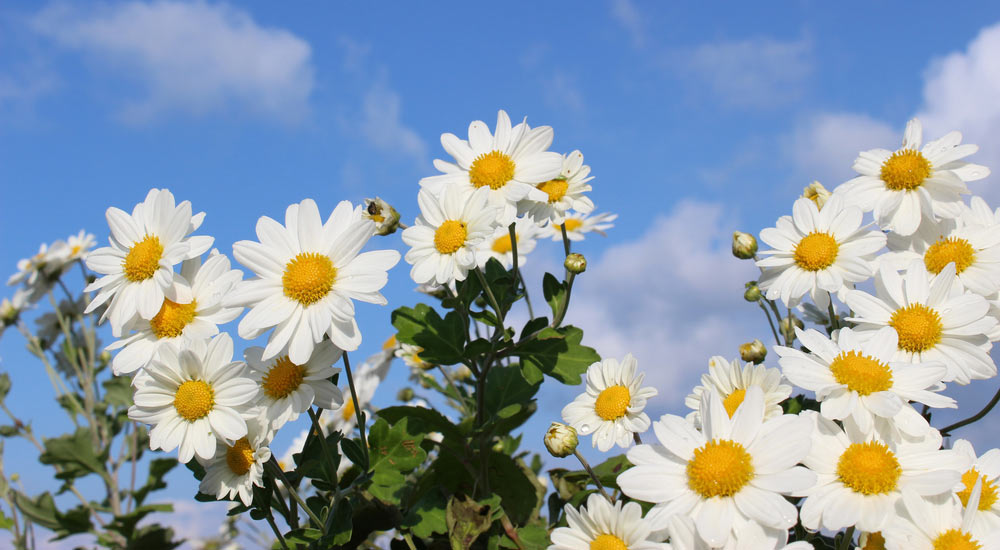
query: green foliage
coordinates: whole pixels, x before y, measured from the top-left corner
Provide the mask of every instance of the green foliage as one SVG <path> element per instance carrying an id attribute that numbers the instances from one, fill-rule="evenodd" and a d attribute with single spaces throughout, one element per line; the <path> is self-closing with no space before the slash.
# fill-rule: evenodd
<path id="1" fill-rule="evenodd" d="M 449 365 L 461 362 L 465 341 L 465 331 L 461 316 L 453 311 L 441 318 L 437 311 L 425 304 L 419 304 L 414 308 L 402 307 L 395 310 L 392 315 L 392 324 L 397 330 L 397 339 L 401 342 L 419 346 L 424 349 L 421 355 L 425 360 L 436 364 Z"/>
<path id="2" fill-rule="evenodd" d="M 522 360 L 526 380 L 530 382 L 537 382 L 541 380 L 541 373 L 548 375 L 565 384 L 576 385 L 581 383 L 583 375 L 591 364 L 600 361 L 600 357 L 594 349 L 581 344 L 583 337 L 583 330 L 572 326 L 567 326 L 556 329 L 548 327 L 541 329 L 534 339 L 517 346 L 512 353 Z"/>

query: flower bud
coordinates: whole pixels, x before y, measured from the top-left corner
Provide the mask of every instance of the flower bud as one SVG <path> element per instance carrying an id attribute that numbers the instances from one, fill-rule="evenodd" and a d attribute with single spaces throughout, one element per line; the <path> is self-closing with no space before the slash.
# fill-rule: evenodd
<path id="1" fill-rule="evenodd" d="M 397 400 L 405 403 L 411 401 L 414 397 L 414 392 L 412 388 L 407 387 L 400 389 L 397 395 Z"/>
<path id="2" fill-rule="evenodd" d="M 472 376 L 472 371 L 468 366 L 464 365 L 459 365 L 453 372 L 453 376 L 456 380 L 461 381 L 469 380 Z"/>
<path id="3" fill-rule="evenodd" d="M 375 233 L 382 236 L 388 235 L 393 233 L 398 229 L 400 215 L 391 205 L 377 197 L 373 199 L 367 198 L 365 200 L 366 206 L 364 214 L 365 218 L 373 220 L 376 224 Z"/>
<path id="4" fill-rule="evenodd" d="M 744 299 L 749 302 L 756 302 L 760 300 L 762 296 L 762 294 L 757 282 L 756 281 L 753 281 L 746 283 L 745 288 Z"/>
<path id="5" fill-rule="evenodd" d="M 794 341 L 795 335 L 795 328 L 804 329 L 804 323 L 793 314 L 789 314 L 788 316 L 780 320 L 779 325 L 779 329 L 783 335 Z"/>
<path id="6" fill-rule="evenodd" d="M 740 355 L 743 361 L 758 364 L 763 362 L 767 354 L 766 346 L 758 339 L 755 339 L 751 342 L 742 344 L 739 348 Z"/>
<path id="7" fill-rule="evenodd" d="M 750 234 L 737 231 L 733 231 L 732 252 L 734 256 L 740 259 L 752 259 L 756 254 L 758 249 L 758 245 L 754 236 Z"/>
<path id="8" fill-rule="evenodd" d="M 576 253 L 571 253 L 566 258 L 564 262 L 564 266 L 570 273 L 577 274 L 583 273 L 586 270 L 587 264 L 586 258 L 582 254 Z"/>
<path id="9" fill-rule="evenodd" d="M 804 188 L 802 197 L 812 200 L 816 205 L 818 209 L 822 209 L 825 203 L 832 194 L 818 181 L 814 181 Z"/>
<path id="10" fill-rule="evenodd" d="M 555 457 L 565 457 L 574 453 L 578 444 L 577 432 L 573 427 L 553 421 L 544 438 L 544 443 L 549 452 Z"/>

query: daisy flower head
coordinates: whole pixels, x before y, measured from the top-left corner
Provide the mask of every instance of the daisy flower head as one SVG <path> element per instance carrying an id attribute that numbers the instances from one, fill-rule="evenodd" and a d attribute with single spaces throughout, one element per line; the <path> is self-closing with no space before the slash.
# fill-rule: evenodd
<path id="1" fill-rule="evenodd" d="M 17 262 L 17 272 L 10 276 L 7 282 L 9 286 L 25 283 L 30 286 L 40 282 L 39 277 L 46 278 L 61 269 L 65 255 L 66 243 L 60 240 L 50 244 L 44 243 L 40 244 L 38 252 L 28 258 L 23 258 Z"/>
<path id="2" fill-rule="evenodd" d="M 810 199 L 798 198 L 793 205 L 793 215 L 779 218 L 775 227 L 761 230 L 760 239 L 774 249 L 760 252 L 766 257 L 756 262 L 762 273 L 758 284 L 769 300 L 781 299 L 788 307 L 794 307 L 807 292 L 821 310 L 828 306 L 830 293 L 841 295 L 857 283 L 870 278 L 874 271 L 870 263 L 875 253 L 885 245 L 886 237 L 882 232 L 862 227 L 862 212 L 859 208 L 846 206 L 841 198 L 835 195 L 829 199 L 821 210 Z"/>
<path id="3" fill-rule="evenodd" d="M 701 385 L 695 387 L 685 399 L 685 405 L 694 410 L 686 418 L 697 426 L 701 426 L 699 412 L 703 392 L 715 391 L 723 400 L 723 404 L 727 413 L 731 418 L 745 397 L 747 389 L 753 386 L 760 387 L 763 392 L 765 404 L 764 420 L 780 416 L 783 412 L 780 403 L 791 395 L 792 387 L 784 382 L 780 369 L 767 367 L 762 364 L 744 363 L 738 359 L 728 360 L 721 356 L 714 356 L 709 359 L 707 373 L 702 375 Z"/>
<path id="4" fill-rule="evenodd" d="M 586 233 L 593 232 L 606 237 L 606 230 L 614 227 L 613 221 L 617 219 L 618 215 L 613 213 L 587 214 L 572 212 L 567 213 L 562 224 L 551 223 L 541 228 L 540 233 L 554 241 L 562 241 L 562 227 L 565 226 L 567 238 L 572 241 L 583 241 Z"/>
<path id="5" fill-rule="evenodd" d="M 976 527 L 985 531 L 1000 529 L 1000 449 L 991 449 L 982 455 L 977 456 L 971 443 L 963 438 L 954 442 L 952 449 L 964 458 L 967 464 L 966 469 L 962 474 L 960 488 L 956 493 L 962 505 L 967 508 L 966 513 L 973 513 L 972 522 Z M 976 506 L 972 507 L 970 498 L 977 483 L 981 485 L 979 501 Z"/>
<path id="6" fill-rule="evenodd" d="M 590 167 L 583 164 L 583 155 L 578 149 L 563 157 L 561 172 L 553 179 L 540 183 L 536 187 L 547 194 L 547 200 L 540 201 L 527 199 L 518 204 L 519 213 L 533 219 L 536 224 L 541 225 L 547 222 L 558 224 L 562 223 L 566 213 L 571 209 L 583 214 L 589 214 L 595 206 L 590 198 L 584 194 L 592 189 L 588 182 L 594 178 L 590 174 Z"/>
<path id="7" fill-rule="evenodd" d="M 288 355 L 280 354 L 275 358 L 263 360 L 264 348 L 250 347 L 243 353 L 249 369 L 247 374 L 259 387 L 259 403 L 264 409 L 264 413 L 273 430 L 278 430 L 286 423 L 294 420 L 314 404 L 325 409 L 339 408 L 344 402 L 342 392 L 329 380 L 341 369 L 332 367 L 344 354 L 327 339 L 316 345 L 312 354 L 307 361 L 301 364 L 293 362 Z"/>
<path id="8" fill-rule="evenodd" d="M 690 516 L 678 514 L 671 517 L 669 523 L 669 530 L 672 549 L 679 550 L 813 550 L 813 546 L 807 542 L 801 541 L 787 544 L 788 531 L 784 529 L 775 529 L 763 526 L 753 521 L 740 520 L 735 522 L 734 534 L 725 545 L 719 547 L 710 545 L 700 538 L 694 521 Z"/>
<path id="9" fill-rule="evenodd" d="M 948 219 L 957 217 L 961 213 L 962 195 L 970 193 L 965 183 L 987 177 L 991 171 L 985 167 L 961 160 L 979 150 L 977 145 L 961 144 L 962 134 L 954 130 L 937 140 L 929 142 L 922 146 L 922 126 L 919 120 L 914 118 L 907 123 L 901 148 L 894 152 L 882 148 L 860 152 L 852 168 L 860 175 L 840 186 L 834 194 L 842 194 L 845 198 L 865 211 L 872 211 L 877 223 L 881 228 L 904 236 L 913 234 L 920 225 L 924 215 Z"/>
<path id="10" fill-rule="evenodd" d="M 273 327 L 261 360 L 272 359 L 286 348 L 290 360 L 297 365 L 305 365 L 325 333 L 339 349 L 353 351 L 360 345 L 362 336 L 355 320 L 354 300 L 381 305 L 388 303 L 379 291 L 387 282 L 387 271 L 399 261 L 399 253 L 394 250 L 360 251 L 374 234 L 374 222 L 363 217 L 361 207 L 354 207 L 347 201 L 340 202 L 324 223 L 314 200 L 307 199 L 286 208 L 284 226 L 265 215 L 258 220 L 256 230 L 259 241 L 239 241 L 233 245 L 235 259 L 255 272 L 257 278 L 242 282 L 230 295 L 226 303 L 252 308 L 238 326 L 239 335 L 245 339 L 254 339 Z"/>
<path id="11" fill-rule="evenodd" d="M 896 507 L 897 518 L 893 525 L 884 530 L 885 547 L 891 550 L 1000 550 L 1000 531 L 985 529 L 973 522 L 973 510 L 980 498 L 980 488 L 977 484 L 969 501 L 974 507 L 964 509 L 961 504 L 950 498 L 923 498 L 913 490 L 903 489 L 901 498 Z"/>
<path id="12" fill-rule="evenodd" d="M 201 493 L 215 495 L 217 499 L 231 498 L 237 496 L 244 505 L 250 506 L 253 496 L 253 486 L 263 487 L 262 476 L 265 463 L 271 459 L 270 440 L 273 434 L 264 418 L 259 416 L 247 420 L 247 435 L 235 441 L 218 446 L 214 456 L 205 463 L 205 477 L 200 481 L 199 489 Z"/>
<path id="13" fill-rule="evenodd" d="M 144 201 L 135 206 L 131 214 L 114 207 L 107 208 L 106 216 L 111 232 L 108 247 L 99 248 L 89 253 L 86 260 L 87 267 L 102 276 L 85 288 L 85 292 L 98 292 L 87 308 L 86 314 L 111 300 L 103 317 L 109 319 L 114 336 L 121 336 L 123 327 L 137 315 L 142 319 L 151 320 L 159 311 L 174 279 L 173 267 L 179 262 L 199 256 L 210 248 L 214 239 L 208 236 L 190 236 L 204 220 L 204 213 L 192 215 L 191 203 L 186 200 L 177 205 L 171 191 L 153 188 L 149 191 Z"/>
<path id="14" fill-rule="evenodd" d="M 84 230 L 80 230 L 76 235 L 72 235 L 68 237 L 64 251 L 64 260 L 66 263 L 78 260 L 85 260 L 89 252 L 96 244 L 96 240 L 93 234 L 88 233 Z"/>
<path id="15" fill-rule="evenodd" d="M 593 364 L 588 368 L 585 392 L 563 408 L 562 415 L 564 422 L 576 429 L 580 435 L 593 435 L 592 445 L 604 453 L 616 445 L 626 448 L 632 443 L 633 434 L 645 432 L 650 427 L 650 419 L 643 411 L 648 400 L 659 393 L 654 387 L 641 387 L 645 374 L 637 372 L 637 361 L 629 352 L 620 362 L 612 357 Z"/>
<path id="16" fill-rule="evenodd" d="M 423 371 L 429 370 L 437 366 L 426 361 L 418 355 L 424 351 L 422 347 L 405 343 L 401 343 L 395 351 L 395 357 L 402 359 L 405 364 L 412 369 Z"/>
<path id="17" fill-rule="evenodd" d="M 981 296 L 966 292 L 954 285 L 956 274 L 955 264 L 951 263 L 944 267 L 940 273 L 932 277 L 918 266 L 908 269 L 903 277 L 887 266 L 881 266 L 875 280 L 876 296 L 855 289 L 847 293 L 845 302 L 855 313 L 855 317 L 847 319 L 857 324 L 854 330 L 863 341 L 870 338 L 882 327 L 891 326 L 897 333 L 897 351 L 891 360 L 909 363 L 939 362 L 947 366 L 948 372 L 943 381 L 965 385 L 974 380 L 991 378 L 997 374 L 997 369 L 988 352 L 991 346 L 987 334 L 997 323 L 997 319 L 989 315 L 989 303 Z"/>
<path id="18" fill-rule="evenodd" d="M 233 341 L 227 333 L 221 333 L 208 341 L 196 340 L 179 350 L 171 345 L 163 347 L 150 367 L 140 372 L 133 381 L 135 404 L 129 408 L 129 418 L 152 426 L 149 435 L 151 449 L 161 449 L 168 452 L 176 448 L 180 462 L 187 463 L 194 456 L 210 460 L 215 454 L 218 440 L 229 442 L 236 441 L 247 435 L 246 417 L 257 396 L 257 384 L 246 376 L 245 363 L 233 361 Z"/>
<path id="19" fill-rule="evenodd" d="M 565 506 L 565 515 L 568 526 L 555 529 L 551 534 L 551 544 L 547 550 L 670 550 L 671 546 L 657 541 L 648 522 L 643 518 L 641 506 L 636 502 L 623 503 L 619 501 L 612 504 L 600 494 L 594 493 L 589 496 L 585 504 L 578 510 L 571 505 Z"/>
<path id="20" fill-rule="evenodd" d="M 642 444 L 629 450 L 626 458 L 635 465 L 618 476 L 617 481 L 624 494 L 632 498 L 655 504 L 646 516 L 657 530 L 667 531 L 671 517 L 679 514 L 693 517 L 698 535 L 710 547 L 724 546 L 732 540 L 735 528 L 745 521 L 753 521 L 774 529 L 788 529 L 796 523 L 798 509 L 782 495 L 798 494 L 813 485 L 816 476 L 798 464 L 809 453 L 811 424 L 797 415 L 784 415 L 764 421 L 764 392 L 756 385 L 747 390 L 743 402 L 731 419 L 716 392 L 703 392 L 700 411 L 703 427 L 700 431 L 680 416 L 666 415 L 652 425 L 660 445 Z"/>
<path id="21" fill-rule="evenodd" d="M 486 189 L 489 204 L 495 208 L 495 220 L 506 227 L 515 218 L 519 200 L 547 201 L 548 195 L 536 186 L 557 177 L 562 167 L 562 155 L 547 151 L 553 140 L 553 129 L 547 125 L 532 129 L 524 122 L 513 127 L 506 112 L 500 109 L 494 134 L 483 121 L 473 121 L 469 127 L 468 140 L 463 140 L 450 133 L 441 134 L 442 147 L 453 157 L 454 162 L 434 160 L 435 167 L 443 174 L 423 178 L 419 185 L 437 195 L 449 186 L 472 190 Z"/>
<path id="22" fill-rule="evenodd" d="M 941 436 L 936 430 L 930 429 L 923 440 L 902 442 L 883 441 L 873 434 L 862 434 L 848 426 L 846 431 L 832 421 L 813 411 L 803 411 L 800 416 L 814 423 L 811 449 L 803 463 L 818 476 L 816 485 L 801 495 L 805 497 L 800 513 L 801 524 L 810 530 L 825 529 L 836 531 L 853 525 L 865 532 L 877 532 L 890 525 L 894 517 L 894 507 L 904 489 L 910 488 L 925 498 L 950 492 L 959 480 L 965 461 L 951 450 L 940 450 Z"/>
<path id="23" fill-rule="evenodd" d="M 179 275 L 175 274 L 172 286 L 168 289 L 158 312 L 150 320 L 135 319 L 126 327 L 137 332 L 108 345 L 106 350 L 120 350 L 112 360 L 112 369 L 115 375 L 127 374 L 149 365 L 160 348 L 165 345 L 184 347 L 184 342 L 210 338 L 219 332 L 218 326 L 236 319 L 243 310 L 238 307 L 225 307 L 221 301 L 242 279 L 242 271 L 231 269 L 229 258 L 214 251 L 202 265 L 201 256 L 183 261 Z"/>
<path id="24" fill-rule="evenodd" d="M 509 226 L 498 226 L 479 246 L 477 256 L 479 260 L 479 267 L 483 268 L 490 258 L 495 258 L 508 270 L 513 266 L 513 245 L 510 235 Z M 520 218 L 515 221 L 515 235 L 519 266 L 524 266 L 526 262 L 525 256 L 534 250 L 536 243 L 537 226 L 530 219 Z"/>
<path id="25" fill-rule="evenodd" d="M 421 213 L 414 224 L 403 231 L 402 240 L 412 248 L 405 254 L 405 260 L 412 265 L 411 276 L 417 284 L 433 282 L 442 285 L 464 280 L 470 270 L 476 267 L 479 245 L 491 235 L 495 229 L 496 209 L 488 204 L 488 192 L 482 189 L 472 191 L 456 187 L 445 190 L 438 196 L 423 188 L 417 195 Z"/>
<path id="26" fill-rule="evenodd" d="M 790 347 L 776 346 L 780 365 L 789 381 L 798 386 L 814 392 L 821 405 L 820 413 L 827 419 L 844 421 L 862 434 L 877 430 L 884 438 L 898 440 L 902 434 L 920 439 L 930 428 L 928 422 L 909 402 L 920 403 L 932 407 L 956 408 L 957 404 L 952 398 L 936 393 L 944 388 L 940 381 L 947 375 L 947 368 L 941 363 L 901 363 L 893 360 L 898 348 L 896 331 L 889 327 L 883 327 L 863 342 L 851 328 L 845 327 L 836 332 L 832 339 L 813 329 L 796 331 L 799 340 L 809 353 Z"/>

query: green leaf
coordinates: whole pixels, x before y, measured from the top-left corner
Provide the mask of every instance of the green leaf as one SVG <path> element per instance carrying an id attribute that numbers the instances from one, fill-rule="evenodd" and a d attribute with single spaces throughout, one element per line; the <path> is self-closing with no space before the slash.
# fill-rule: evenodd
<path id="1" fill-rule="evenodd" d="M 380 468 L 375 470 L 372 476 L 371 486 L 368 489 L 371 494 L 382 501 L 395 505 L 399 505 L 402 501 L 408 488 L 406 476 L 392 468 Z"/>
<path id="2" fill-rule="evenodd" d="M 535 485 L 528 477 L 528 473 L 513 459 L 507 454 L 492 452 L 489 458 L 489 466 L 490 486 L 496 494 L 500 496 L 503 505 L 503 509 L 515 524 L 522 524 L 527 522 L 537 509 L 541 506 Z"/>
<path id="3" fill-rule="evenodd" d="M 175 541 L 173 530 L 159 525 L 146 525 L 138 529 L 126 546 L 126 550 L 171 550 L 183 544 L 183 541 Z"/>
<path id="4" fill-rule="evenodd" d="M 526 368 L 534 368 L 556 379 L 565 384 L 576 385 L 581 383 L 581 377 L 593 363 L 600 361 L 600 357 L 594 349 L 580 344 L 583 337 L 583 330 L 572 326 L 565 326 L 558 329 L 544 328 L 535 339 L 518 345 L 513 353 L 521 358 Z M 531 381 L 533 377 L 527 372 L 525 378 Z"/>
<path id="5" fill-rule="evenodd" d="M 404 418 L 419 419 L 422 426 L 411 424 L 408 428 L 417 434 L 417 428 L 422 427 L 425 431 L 420 433 L 440 432 L 447 438 L 461 439 L 465 436 L 460 429 L 439 412 L 430 408 L 407 406 L 393 406 L 379 409 L 377 415 L 386 420 L 391 424 L 395 424 Z"/>
<path id="6" fill-rule="evenodd" d="M 353 508 L 349 499 L 344 498 L 339 501 L 336 508 L 333 512 L 333 520 L 330 531 L 327 536 L 328 543 L 336 546 L 345 544 L 351 540 L 353 524 Z"/>
<path id="7" fill-rule="evenodd" d="M 372 458 L 372 467 L 376 469 L 380 468 L 389 467 L 402 472 L 410 471 L 423 463 L 426 458 L 426 453 L 420 446 L 423 436 L 422 426 L 416 426 L 411 430 L 411 418 L 403 418 L 396 422 L 391 428 L 384 418 L 379 418 L 372 427 L 369 436 L 369 442 Z M 418 420 L 412 424 L 419 424 Z"/>
<path id="8" fill-rule="evenodd" d="M 436 310 L 425 304 L 419 304 L 414 308 L 402 307 L 395 310 L 392 315 L 392 324 L 397 330 L 397 339 L 401 342 L 419 346 L 423 349 L 420 356 L 425 360 L 436 364 L 449 365 L 460 362 L 463 358 L 466 330 L 461 315 L 454 311 L 447 313 L 443 320 Z"/>
<path id="9" fill-rule="evenodd" d="M 311 548 L 314 543 L 322 538 L 323 534 L 321 530 L 312 528 L 297 529 L 285 534 L 285 539 L 290 548 Z"/>
<path id="10" fill-rule="evenodd" d="M 5 437 L 11 437 L 16 435 L 20 432 L 16 425 L 2 425 L 0 428 L 0 436 Z"/>
<path id="11" fill-rule="evenodd" d="M 44 464 L 61 466 L 64 470 L 55 476 L 60 479 L 69 480 L 91 473 L 106 475 L 104 464 L 106 458 L 106 452 L 99 455 L 95 452 L 94 442 L 90 428 L 79 427 L 74 434 L 44 440 L 45 451 L 39 456 L 39 461 Z"/>
<path id="12" fill-rule="evenodd" d="M 515 366 L 499 366 L 491 369 L 487 375 L 485 387 L 485 410 L 491 415 L 497 415 L 503 418 L 512 416 L 522 409 L 522 406 L 530 403 L 540 387 L 538 383 L 532 384 L 525 380 L 519 368 Z"/>
<path id="13" fill-rule="evenodd" d="M 163 479 L 165 475 L 175 467 L 179 462 L 173 458 L 157 458 L 150 461 L 148 468 L 147 480 L 143 486 L 136 490 L 133 494 L 136 505 L 141 507 L 149 493 L 167 487 L 166 483 Z"/>
<path id="14" fill-rule="evenodd" d="M 57 511 L 52 495 L 47 491 L 43 493 L 33 500 L 18 491 L 13 491 L 13 495 L 15 504 L 20 511 L 34 523 L 43 527 L 53 530 L 58 529 L 59 525 L 57 517 Z"/>
<path id="15" fill-rule="evenodd" d="M 542 284 L 543 288 L 543 294 L 544 298 L 549 305 L 553 313 L 553 316 L 558 315 L 558 312 L 562 306 L 562 302 L 566 299 L 567 289 L 566 282 L 558 280 L 555 276 L 550 273 L 545 273 Z"/>
<path id="16" fill-rule="evenodd" d="M 410 508 L 402 523 L 402 527 L 410 531 L 419 538 L 429 538 L 434 534 L 443 534 L 447 532 L 448 528 L 446 519 L 447 501 L 440 491 L 434 490 L 423 496 Z"/>
<path id="17" fill-rule="evenodd" d="M 344 455 L 354 464 L 362 468 L 362 470 L 367 470 L 367 467 L 363 450 L 359 443 L 352 439 L 346 438 L 342 438 L 340 444 Z"/>
<path id="18" fill-rule="evenodd" d="M 110 406 L 114 407 L 127 408 L 133 404 L 132 396 L 133 392 L 131 385 L 131 378 L 126 376 L 115 376 L 101 383 L 105 390 L 103 402 Z"/>
<path id="19" fill-rule="evenodd" d="M 81 505 L 62 513 L 57 511 L 56 518 L 59 524 L 59 528 L 55 530 L 56 536 L 54 540 L 59 540 L 77 534 L 90 532 L 93 526 L 90 519 L 91 515 L 88 509 Z"/>
<path id="20" fill-rule="evenodd" d="M 0 402 L 2 402 L 9 392 L 11 388 L 11 382 L 8 373 L 4 372 L 5 373 L 0 373 Z"/>
<path id="21" fill-rule="evenodd" d="M 479 503 L 466 496 L 461 497 L 452 497 L 447 504 L 446 513 L 446 521 L 452 550 L 469 550 L 479 536 L 489 530 L 493 518 L 494 504 Z"/>
<path id="22" fill-rule="evenodd" d="M 517 529 L 517 535 L 523 549 L 526 550 L 545 550 L 549 545 L 548 531 L 545 527 L 537 525 L 528 525 Z M 518 545 L 508 537 L 505 536 L 499 545 L 503 548 L 518 549 Z"/>

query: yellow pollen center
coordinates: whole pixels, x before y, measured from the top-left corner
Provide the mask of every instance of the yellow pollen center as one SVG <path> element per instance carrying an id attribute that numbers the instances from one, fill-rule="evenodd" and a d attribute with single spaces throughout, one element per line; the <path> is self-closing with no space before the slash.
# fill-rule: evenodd
<path id="1" fill-rule="evenodd" d="M 739 442 L 715 439 L 695 450 L 693 457 L 687 464 L 686 469 L 689 487 L 704 498 L 723 497 L 731 497 L 740 491 L 755 476 L 751 456 Z"/>
<path id="2" fill-rule="evenodd" d="M 578 229 L 583 225 L 583 220 L 576 218 L 566 218 L 563 225 L 564 225 L 567 232 L 574 231 Z"/>
<path id="3" fill-rule="evenodd" d="M 71 251 L 70 256 L 75 256 L 80 253 L 82 249 L 82 245 L 74 245 L 71 247 Z"/>
<path id="4" fill-rule="evenodd" d="M 612 421 L 625 416 L 630 403 L 631 397 L 628 388 L 622 385 L 614 385 L 603 390 L 598 396 L 595 403 L 595 412 L 603 419 L 607 421 Z"/>
<path id="5" fill-rule="evenodd" d="M 279 357 L 263 377 L 261 385 L 265 393 L 271 398 L 276 400 L 286 397 L 292 393 L 302 384 L 306 371 L 305 367 L 292 363 L 287 356 Z"/>
<path id="6" fill-rule="evenodd" d="M 886 549 L 884 536 L 879 532 L 867 533 L 867 539 L 861 550 L 884 550 Z"/>
<path id="7" fill-rule="evenodd" d="M 497 253 L 502 254 L 510 253 L 512 250 L 512 242 L 509 233 L 508 235 L 504 235 L 496 239 L 495 240 L 492 245 L 492 250 Z"/>
<path id="8" fill-rule="evenodd" d="M 550 204 L 555 203 L 564 197 L 568 189 L 568 181 L 564 179 L 554 179 L 536 185 L 538 189 L 548 194 L 548 201 Z"/>
<path id="9" fill-rule="evenodd" d="M 628 550 L 627 546 L 622 539 L 614 535 L 608 534 L 601 534 L 592 540 L 589 546 L 589 550 Z"/>
<path id="10" fill-rule="evenodd" d="M 852 443 L 839 458 L 837 468 L 837 474 L 840 481 L 854 492 L 866 495 L 885 494 L 895 491 L 901 472 L 901 468 L 897 459 L 884 443 L 875 441 L 864 443 Z"/>
<path id="11" fill-rule="evenodd" d="M 920 304 L 914 304 L 897 310 L 890 317 L 889 325 L 896 329 L 898 336 L 898 348 L 913 353 L 925 351 L 933 347 L 940 341 L 943 327 L 939 314 L 935 310 Z"/>
<path id="12" fill-rule="evenodd" d="M 723 405 L 729 417 L 732 418 L 738 408 L 742 403 L 745 397 L 746 390 L 741 388 L 735 390 L 726 397 L 723 402 Z"/>
<path id="13" fill-rule="evenodd" d="M 927 269 L 930 273 L 938 274 L 950 263 L 955 263 L 957 273 L 961 273 L 973 263 L 975 258 L 975 250 L 967 240 L 959 238 L 951 237 L 936 242 L 927 249 L 924 256 L 924 262 Z"/>
<path id="14" fill-rule="evenodd" d="M 933 542 L 933 550 L 979 550 L 983 547 L 973 538 L 971 534 L 960 529 L 951 529 L 938 535 Z"/>
<path id="15" fill-rule="evenodd" d="M 869 356 L 864 356 L 855 351 L 843 352 L 834 358 L 830 366 L 831 373 L 836 381 L 847 386 L 848 390 L 855 392 L 862 396 L 866 396 L 872 393 L 890 390 L 893 385 L 892 373 L 889 366 Z"/>
<path id="16" fill-rule="evenodd" d="M 200 380 L 190 380 L 182 383 L 175 392 L 174 406 L 178 414 L 184 419 L 192 422 L 208 415 L 214 405 L 214 391 L 208 383 Z"/>
<path id="17" fill-rule="evenodd" d="M 152 331 L 158 339 L 169 338 L 180 336 L 184 328 L 195 319 L 197 305 L 196 301 L 186 304 L 179 304 L 165 298 L 159 311 L 150 321 L 150 327 Z"/>
<path id="18" fill-rule="evenodd" d="M 452 220 L 446 220 L 435 230 L 434 242 L 436 250 L 442 254 L 451 254 L 459 250 L 465 243 L 467 236 L 467 225 L 463 222 Z"/>
<path id="19" fill-rule="evenodd" d="M 394 349 L 397 345 L 396 335 L 394 334 L 383 343 L 382 348 L 384 350 Z"/>
<path id="20" fill-rule="evenodd" d="M 494 190 L 502 189 L 514 176 L 515 166 L 509 156 L 499 151 L 490 151 L 479 156 L 474 160 L 470 168 L 469 177 L 472 184 L 477 188 L 488 186 Z"/>
<path id="21" fill-rule="evenodd" d="M 122 265 L 126 279 L 131 282 L 140 282 L 152 278 L 159 266 L 159 262 L 162 256 L 164 249 L 157 236 L 146 235 L 143 239 L 132 246 L 126 255 Z"/>
<path id="22" fill-rule="evenodd" d="M 794 260 L 799 267 L 807 271 L 818 271 L 826 268 L 833 264 L 837 257 L 839 246 L 835 238 L 826 233 L 815 232 L 803 237 L 794 250 Z"/>
<path id="23" fill-rule="evenodd" d="M 233 473 L 241 476 L 247 474 L 255 461 L 255 451 L 250 445 L 246 437 L 237 441 L 233 446 L 228 448 L 226 455 L 226 461 L 228 466 Z"/>
<path id="24" fill-rule="evenodd" d="M 328 256 L 312 252 L 298 254 L 287 264 L 282 279 L 284 295 L 307 307 L 320 300 L 329 294 L 337 275 L 337 270 Z"/>
<path id="25" fill-rule="evenodd" d="M 983 511 L 990 510 L 996 502 L 998 497 L 997 488 L 996 484 L 988 479 L 985 475 L 980 476 L 980 474 L 976 468 L 972 468 L 963 474 L 961 480 L 964 485 L 964 489 L 957 493 L 964 507 L 968 506 L 970 496 L 977 480 L 981 477 L 982 480 L 980 500 L 978 506 L 978 511 Z"/>
<path id="26" fill-rule="evenodd" d="M 880 173 L 880 177 L 888 189 L 896 191 L 908 191 L 918 188 L 930 176 L 932 168 L 930 163 L 920 152 L 909 149 L 894 152 L 883 164 Z"/>
<path id="27" fill-rule="evenodd" d="M 346 422 L 352 418 L 355 414 L 355 408 L 353 399 L 347 400 L 346 401 L 341 410 L 342 420 Z"/>

